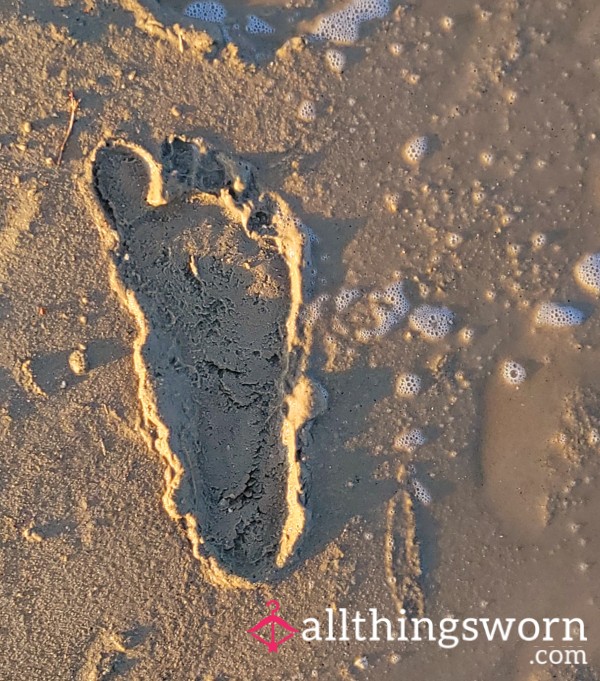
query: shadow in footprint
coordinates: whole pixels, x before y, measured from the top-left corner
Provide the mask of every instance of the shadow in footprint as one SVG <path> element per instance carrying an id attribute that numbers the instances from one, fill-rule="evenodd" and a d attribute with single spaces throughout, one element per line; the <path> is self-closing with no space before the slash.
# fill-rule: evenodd
<path id="1" fill-rule="evenodd" d="M 99 339 L 91 341 L 87 345 L 86 354 L 89 370 L 93 370 L 105 366 L 121 359 L 129 353 L 129 348 L 124 345 L 120 340 L 116 339 Z"/>
<path id="2" fill-rule="evenodd" d="M 287 493 L 288 457 L 281 435 L 287 408 L 286 396 L 296 383 L 300 352 L 290 345 L 290 278 L 287 262 L 281 254 L 267 204 L 263 219 L 248 212 L 245 228 L 236 218 L 252 195 L 254 205 L 260 205 L 251 169 L 248 164 L 176 139 L 166 142 L 162 150 L 163 189 L 170 202 L 153 207 L 146 202 L 151 183 L 148 162 L 127 146 L 115 145 L 98 150 L 93 173 L 97 194 L 119 239 L 113 258 L 124 286 L 133 293 L 128 305 L 144 329 L 145 339 L 139 353 L 144 367 L 138 366 L 147 430 L 161 433 L 161 424 L 169 430 L 162 452 L 168 460 L 172 451 L 179 463 L 173 461 L 166 506 L 178 516 L 199 526 L 204 548 L 229 571 L 251 581 L 269 579 L 276 571 L 280 541 L 289 509 Z"/>
<path id="3" fill-rule="evenodd" d="M 124 647 L 129 650 L 137 647 L 145 643 L 147 639 L 156 629 L 152 626 L 139 624 L 127 630 L 122 632 L 121 635 Z"/>
<path id="4" fill-rule="evenodd" d="M 97 675 L 97 679 L 107 680 L 121 677 L 129 673 L 137 666 L 138 662 L 136 659 L 129 658 L 126 653 L 119 651 L 112 651 L 102 653 L 99 661 L 96 667 Z"/>
<path id="5" fill-rule="evenodd" d="M 329 409 L 316 423 L 310 435 L 314 436 L 306 449 L 307 467 L 309 474 L 309 492 L 308 505 L 312 513 L 310 530 L 306 535 L 301 548 L 304 558 L 317 552 L 339 535 L 351 518 L 359 516 L 366 518 L 380 511 L 398 489 L 398 482 L 389 479 L 379 480 L 375 474 L 383 460 L 362 446 L 348 445 L 355 439 L 362 439 L 364 428 L 375 402 L 389 395 L 391 388 L 390 372 L 386 370 L 369 370 L 368 401 L 357 403 L 359 396 L 365 394 L 365 369 L 357 369 L 334 377 L 336 384 L 343 386 L 343 395 L 332 385 Z"/>
<path id="6" fill-rule="evenodd" d="M 130 351 L 118 339 L 92 341 L 86 346 L 85 355 L 86 365 L 84 374 L 76 374 L 70 366 L 70 360 L 73 350 L 66 350 L 40 355 L 32 360 L 31 367 L 36 383 L 47 395 L 52 395 L 67 387 L 73 387 L 86 379 L 87 372 L 117 360 L 126 355 Z"/>
<path id="7" fill-rule="evenodd" d="M 13 420 L 20 419 L 32 414 L 35 410 L 35 406 L 21 386 L 16 382 L 11 374 L 5 369 L 0 367 L 0 417 L 6 414 L 9 422 Z M 4 431 L 8 424 L 4 422 L 4 418 L 0 418 L 0 436 L 3 435 Z"/>

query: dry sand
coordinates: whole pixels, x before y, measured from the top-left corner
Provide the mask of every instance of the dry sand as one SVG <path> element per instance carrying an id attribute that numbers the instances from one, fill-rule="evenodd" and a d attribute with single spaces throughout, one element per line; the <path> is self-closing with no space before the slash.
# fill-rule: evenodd
<path id="1" fill-rule="evenodd" d="M 426 679 L 437 681 L 591 681 L 599 678 L 600 484 L 600 314 L 598 294 L 579 286 L 572 270 L 582 255 L 599 252 L 600 11 L 594 2 L 392 2 L 388 16 L 362 24 L 358 42 L 340 48 L 347 60 L 342 74 L 331 68 L 330 44 L 299 37 L 335 2 L 227 2 L 228 29 L 184 18 L 180 0 L 0 0 L 0 181 L 2 193 L 0 232 L 0 680 L 113 680 Z M 296 627 L 331 608 L 442 617 L 580 617 L 586 622 L 586 665 L 530 665 L 537 642 L 480 640 L 445 651 L 433 642 L 304 642 L 298 634 L 272 655 L 245 631 L 267 614 L 271 597 L 281 602 L 281 615 Z M 550 300 L 581 309 L 585 322 L 565 329 L 535 325 L 536 309 Z M 436 328 L 451 320 L 450 333 L 428 339 L 402 306 L 447 309 Z M 271 36 L 249 36 L 242 27 L 249 11 L 266 18 L 276 30 Z M 397 377 L 410 371 L 421 378 L 418 395 L 400 394 Z M 502 379 L 506 360 L 522 364 L 527 378 L 517 386 Z M 79 104 L 67 139 L 70 117 L 70 91 Z"/>

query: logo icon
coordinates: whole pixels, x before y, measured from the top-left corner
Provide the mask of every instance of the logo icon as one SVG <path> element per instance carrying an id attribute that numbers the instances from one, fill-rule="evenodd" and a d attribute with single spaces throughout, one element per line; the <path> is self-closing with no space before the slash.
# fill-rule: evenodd
<path id="1" fill-rule="evenodd" d="M 269 652 L 277 652 L 279 646 L 294 636 L 299 631 L 293 627 L 283 619 L 276 614 L 280 608 L 280 603 L 276 600 L 271 600 L 266 603 L 267 608 L 272 608 L 270 614 L 246 632 L 249 633 L 260 642 L 268 647 Z M 291 632 L 278 639 L 276 632 L 276 627 L 281 627 L 286 632 Z M 269 638 L 263 638 L 258 632 L 267 626 L 269 629 Z"/>

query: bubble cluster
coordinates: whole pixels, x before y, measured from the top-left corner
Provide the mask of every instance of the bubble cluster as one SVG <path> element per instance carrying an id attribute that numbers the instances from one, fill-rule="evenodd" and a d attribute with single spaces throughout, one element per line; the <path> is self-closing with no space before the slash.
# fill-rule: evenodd
<path id="1" fill-rule="evenodd" d="M 398 324 L 402 317 L 392 308 L 392 309 L 382 306 L 377 306 L 375 310 L 375 315 L 378 321 L 377 327 L 371 331 L 373 336 L 381 336 L 385 335 L 390 331 Z"/>
<path id="2" fill-rule="evenodd" d="M 569 305 L 551 302 L 544 302 L 538 308 L 535 317 L 535 325 L 561 328 L 579 325 L 582 324 L 585 319 L 584 313 L 580 310 L 574 307 Z"/>
<path id="3" fill-rule="evenodd" d="M 339 50 L 333 49 L 328 49 L 325 53 L 325 60 L 328 66 L 333 72 L 338 73 L 342 73 L 345 68 L 347 59 L 345 54 Z"/>
<path id="4" fill-rule="evenodd" d="M 425 506 L 429 506 L 432 501 L 432 497 L 430 493 L 426 487 L 419 481 L 413 478 L 410 482 L 411 490 L 414 496 L 419 502 Z"/>
<path id="5" fill-rule="evenodd" d="M 212 23 L 220 23 L 224 21 L 227 15 L 227 12 L 225 8 L 220 2 L 214 1 L 202 1 L 189 4 L 184 11 L 184 15 L 193 18 Z"/>
<path id="6" fill-rule="evenodd" d="M 373 292 L 370 296 L 373 301 L 382 302 L 375 309 L 375 315 L 378 321 L 377 327 L 372 331 L 372 335 L 379 336 L 385 335 L 401 321 L 408 313 L 410 309 L 410 303 L 404 292 L 403 282 L 399 281 L 395 281 L 383 290 Z"/>
<path id="7" fill-rule="evenodd" d="M 465 327 L 459 332 L 460 339 L 464 344 L 468 344 L 472 341 L 475 336 L 475 332 L 473 328 L 469 327 Z"/>
<path id="8" fill-rule="evenodd" d="M 371 339 L 377 335 L 375 331 L 372 329 L 361 328 L 356 333 L 356 339 L 362 342 L 366 342 Z"/>
<path id="9" fill-rule="evenodd" d="M 463 240 L 462 236 L 456 233 L 448 233 L 446 237 L 446 242 L 447 246 L 451 248 L 455 248 L 461 244 Z"/>
<path id="10" fill-rule="evenodd" d="M 437 340 L 446 336 L 451 330 L 454 323 L 454 313 L 446 307 L 437 307 L 426 304 L 418 307 L 412 312 L 409 318 L 412 328 L 420 333 L 426 338 L 432 340 Z"/>
<path id="11" fill-rule="evenodd" d="M 562 432 L 559 432 L 555 434 L 554 440 L 557 444 L 562 446 L 566 446 L 568 442 L 568 438 L 566 433 Z"/>
<path id="12" fill-rule="evenodd" d="M 353 0 L 348 5 L 338 11 L 322 16 L 316 25 L 312 35 L 322 40 L 330 40 L 337 43 L 355 43 L 359 37 L 359 29 L 361 22 L 384 17 L 389 13 L 389 0 Z"/>
<path id="13" fill-rule="evenodd" d="M 309 414 L 311 419 L 319 416 L 327 411 L 329 400 L 329 392 L 321 383 L 313 379 L 311 380 L 312 394 L 312 402 Z"/>
<path id="14" fill-rule="evenodd" d="M 405 317 L 410 309 L 410 303 L 404 291 L 404 283 L 397 280 L 381 291 L 373 293 L 373 299 L 382 301 L 391 305 L 395 313 L 401 318 Z"/>
<path id="15" fill-rule="evenodd" d="M 454 27 L 455 23 L 453 18 L 448 16 L 445 16 L 440 19 L 440 26 L 443 30 L 447 32 L 451 31 Z"/>
<path id="16" fill-rule="evenodd" d="M 399 194 L 395 193 L 387 193 L 384 198 L 384 202 L 387 208 L 390 212 L 395 213 L 399 210 L 400 198 Z"/>
<path id="17" fill-rule="evenodd" d="M 576 265 L 574 271 L 576 281 L 584 288 L 596 294 L 600 294 L 600 253 L 585 255 Z"/>
<path id="18" fill-rule="evenodd" d="M 501 376 L 505 382 L 511 385 L 518 385 L 524 382 L 527 376 L 525 368 L 520 364 L 513 360 L 507 360 L 502 364 L 501 371 Z"/>
<path id="19" fill-rule="evenodd" d="M 478 189 L 473 191 L 471 197 L 472 197 L 472 201 L 474 205 L 481 205 L 485 200 L 486 196 L 485 192 L 480 189 Z"/>
<path id="20" fill-rule="evenodd" d="M 538 232 L 539 233 L 534 234 L 532 238 L 532 245 L 535 250 L 538 250 L 544 247 L 547 243 L 547 238 L 546 234 Z"/>
<path id="21" fill-rule="evenodd" d="M 306 304 L 302 309 L 300 316 L 300 320 L 308 327 L 312 326 L 320 319 L 324 303 L 328 301 L 329 297 L 327 294 L 321 294 L 312 301 Z"/>
<path id="22" fill-rule="evenodd" d="M 298 219 L 295 222 L 296 225 L 301 232 L 305 238 L 307 238 L 310 245 L 315 245 L 319 244 L 319 238 L 311 227 L 303 223 Z"/>
<path id="23" fill-rule="evenodd" d="M 480 164 L 485 167 L 489 167 L 493 165 L 494 161 L 494 154 L 490 151 L 482 151 L 479 156 Z"/>
<path id="24" fill-rule="evenodd" d="M 298 109 L 298 117 L 302 120 L 306 122 L 311 122 L 315 120 L 316 116 L 316 108 L 314 102 L 307 100 L 303 100 Z"/>
<path id="25" fill-rule="evenodd" d="M 426 437 L 420 428 L 413 428 L 402 433 L 395 438 L 394 443 L 394 447 L 398 450 L 405 451 L 411 453 L 415 451 L 420 446 L 426 443 Z"/>
<path id="26" fill-rule="evenodd" d="M 274 33 L 274 29 L 271 25 L 261 18 L 254 15 L 248 15 L 245 30 L 251 34 L 270 34 Z"/>
<path id="27" fill-rule="evenodd" d="M 329 400 L 329 392 L 325 386 L 321 382 L 313 381 L 315 389 L 322 400 L 327 404 Z"/>
<path id="28" fill-rule="evenodd" d="M 427 136 L 416 136 L 407 141 L 402 150 L 402 156 L 406 162 L 412 165 L 418 164 L 430 151 L 430 143 Z"/>
<path id="29" fill-rule="evenodd" d="M 348 289 L 342 288 L 335 297 L 334 300 L 335 307 L 338 312 L 342 311 L 354 302 L 360 297 L 361 293 L 358 289 Z"/>
<path id="30" fill-rule="evenodd" d="M 422 383 L 422 379 L 417 374 L 411 373 L 405 373 L 398 376 L 396 383 L 396 394 L 400 396 L 415 396 L 421 391 Z"/>

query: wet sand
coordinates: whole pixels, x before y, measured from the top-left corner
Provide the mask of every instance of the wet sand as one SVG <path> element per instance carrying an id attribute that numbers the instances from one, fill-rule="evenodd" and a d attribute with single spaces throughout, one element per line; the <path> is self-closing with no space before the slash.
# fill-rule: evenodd
<path id="1" fill-rule="evenodd" d="M 591 0 L 568 3 L 392 3 L 386 16 L 361 23 L 359 40 L 344 46 L 305 37 L 323 14 L 340 9 L 341 3 L 224 2 L 229 17 L 222 26 L 184 17 L 185 1 L 0 0 L 0 180 L 3 196 L 0 229 L 0 611 L 2 619 L 0 679 L 99 680 L 401 679 L 414 677 L 530 681 L 598 679 L 600 371 L 599 293 L 583 286 L 573 271 L 583 256 L 599 252 L 598 38 L 600 13 Z M 309 616 L 326 620 L 326 609 L 444 617 L 583 618 L 587 665 L 530 665 L 537 642 L 477 640 L 446 651 L 433 642 L 305 641 L 298 634 L 272 655 L 245 631 L 269 613 L 265 602 L 276 598 L 286 621 L 299 629 Z M 540 324 L 539 307 L 549 302 L 575 307 L 583 322 L 560 328 Z M 243 30 L 249 12 L 268 20 L 275 32 L 256 35 Z M 69 126 L 69 92 L 80 102 L 60 165 L 55 162 Z M 503 372 L 506 361 L 522 366 L 524 381 L 512 385 Z M 342 72 L 332 66 L 332 48 L 345 56 Z"/>

